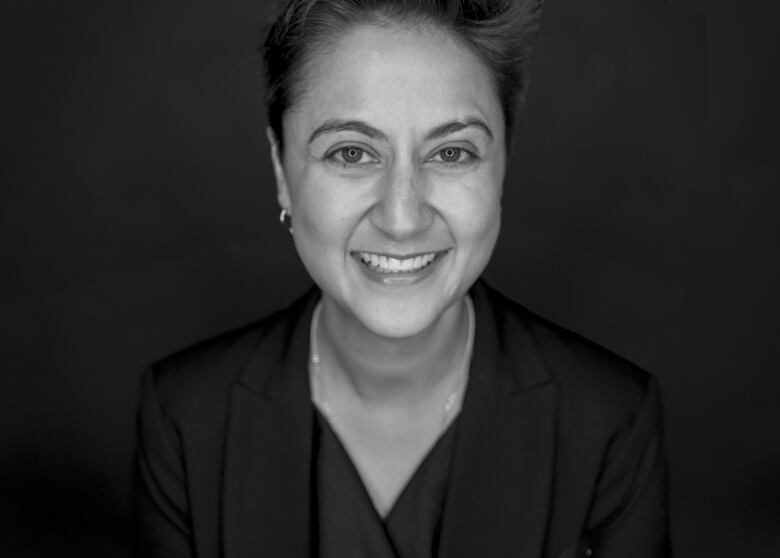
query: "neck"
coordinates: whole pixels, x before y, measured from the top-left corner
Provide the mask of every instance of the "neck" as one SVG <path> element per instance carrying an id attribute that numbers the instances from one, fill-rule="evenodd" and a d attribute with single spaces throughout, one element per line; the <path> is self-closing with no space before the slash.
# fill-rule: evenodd
<path id="1" fill-rule="evenodd" d="M 469 333 L 469 311 L 464 297 L 447 309 L 429 328 L 412 337 L 394 339 L 376 335 L 340 309 L 332 299 L 323 296 L 320 320 L 315 333 L 318 340 L 321 368 L 332 385 L 348 389 L 365 402 L 378 406 L 414 406 L 422 403 L 444 385 L 449 385 L 451 376 L 462 373 L 463 359 Z"/>

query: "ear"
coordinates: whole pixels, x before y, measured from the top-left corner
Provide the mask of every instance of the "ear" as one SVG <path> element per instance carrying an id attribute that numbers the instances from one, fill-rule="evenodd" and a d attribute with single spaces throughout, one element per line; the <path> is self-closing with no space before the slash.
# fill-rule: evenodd
<path id="1" fill-rule="evenodd" d="M 275 177 L 277 189 L 277 198 L 280 208 L 290 210 L 291 205 L 289 189 L 281 159 L 278 141 L 275 134 L 269 125 L 266 129 L 266 136 L 269 142 L 271 149 L 271 156 Z"/>

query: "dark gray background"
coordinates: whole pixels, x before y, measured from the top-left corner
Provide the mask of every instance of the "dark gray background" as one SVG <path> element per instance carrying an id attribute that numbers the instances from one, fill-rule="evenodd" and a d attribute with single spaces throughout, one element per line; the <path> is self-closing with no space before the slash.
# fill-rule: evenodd
<path id="1" fill-rule="evenodd" d="M 260 0 L 12 2 L 4 4 L 0 33 L 3 59 L 2 270 L 2 383 L 0 387 L 0 557 L 125 556 L 127 552 L 128 494 L 138 378 L 146 363 L 205 336 L 251 321 L 292 300 L 309 284 L 286 232 L 280 227 L 263 129 L 265 121 L 256 45 L 271 9 Z M 503 233 L 487 275 L 494 285 L 530 308 L 627 356 L 658 376 L 664 393 L 671 474 L 673 535 L 677 556 L 780 556 L 780 443 L 778 310 L 779 99 L 777 18 L 771 18 L 765 1 L 547 0 L 532 89 L 506 186 Z"/>

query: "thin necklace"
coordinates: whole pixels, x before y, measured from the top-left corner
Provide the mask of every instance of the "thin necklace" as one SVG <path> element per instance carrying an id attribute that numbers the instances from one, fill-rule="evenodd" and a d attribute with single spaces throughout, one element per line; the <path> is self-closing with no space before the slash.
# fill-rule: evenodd
<path id="1" fill-rule="evenodd" d="M 447 398 L 444 406 L 440 428 L 440 434 L 444 431 L 459 408 L 457 404 L 462 401 L 462 394 L 467 382 L 470 359 L 473 347 L 475 331 L 475 320 L 473 304 L 467 295 L 465 299 L 469 321 L 467 338 L 453 390 Z M 316 331 L 322 307 L 321 299 L 314 310 L 311 323 L 310 340 L 310 381 L 313 399 L 319 406 L 330 424 L 334 424 L 333 411 L 327 398 L 325 378 L 321 368 L 321 362 Z"/>

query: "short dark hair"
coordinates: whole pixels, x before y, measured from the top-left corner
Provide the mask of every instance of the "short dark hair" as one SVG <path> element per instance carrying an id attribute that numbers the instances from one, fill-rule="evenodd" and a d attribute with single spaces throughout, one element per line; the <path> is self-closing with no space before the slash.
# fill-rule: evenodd
<path id="1" fill-rule="evenodd" d="M 269 124 L 282 148 L 282 118 L 285 111 L 291 108 L 303 92 L 303 72 L 306 64 L 313 56 L 334 43 L 349 29 L 362 24 L 423 23 L 436 25 L 448 30 L 465 42 L 490 68 L 503 111 L 507 141 L 510 141 L 516 108 L 525 100 L 533 49 L 540 22 L 542 0 L 288 0 L 271 26 L 265 42 L 266 96 Z"/>

